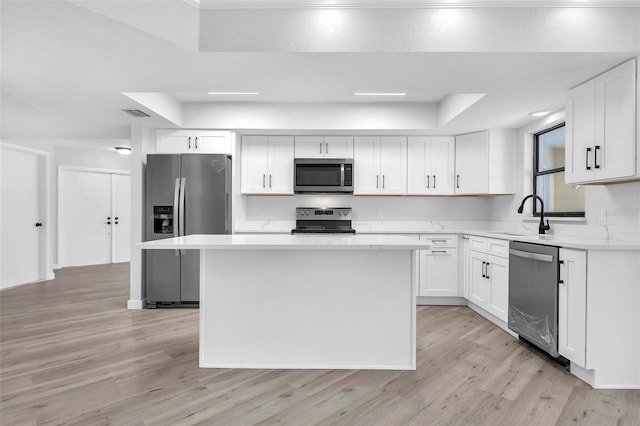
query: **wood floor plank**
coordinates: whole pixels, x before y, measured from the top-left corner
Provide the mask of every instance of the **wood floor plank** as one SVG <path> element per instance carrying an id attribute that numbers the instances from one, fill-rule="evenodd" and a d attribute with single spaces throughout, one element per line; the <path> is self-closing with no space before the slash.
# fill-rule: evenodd
<path id="1" fill-rule="evenodd" d="M 594 390 L 559 366 L 466 307 L 424 306 L 417 309 L 417 370 L 409 371 L 198 369 L 198 309 L 127 310 L 129 264 L 66 268 L 57 272 L 55 280 L 0 291 L 0 425 L 228 425 L 281 424 L 304 425 L 473 425 L 640 425 L 640 391 Z"/>

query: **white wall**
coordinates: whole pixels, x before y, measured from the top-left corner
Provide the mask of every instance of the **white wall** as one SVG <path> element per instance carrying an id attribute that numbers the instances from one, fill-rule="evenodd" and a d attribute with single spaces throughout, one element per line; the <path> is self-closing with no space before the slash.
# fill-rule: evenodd
<path id="1" fill-rule="evenodd" d="M 551 219 L 551 234 L 604 238 L 615 240 L 634 241 L 640 240 L 640 181 L 607 185 L 585 185 L 585 219 Z M 532 204 L 528 200 L 524 214 L 518 214 L 516 211 L 523 197 L 532 192 L 533 142 L 533 134 L 563 122 L 565 118 L 565 111 L 560 111 L 517 130 L 516 166 L 516 182 L 523 182 L 516 186 L 516 196 L 493 198 L 491 218 L 495 221 L 493 226 L 503 230 L 536 232 L 540 218 L 531 218 Z M 598 225 L 598 213 L 601 209 L 606 212 L 607 225 Z"/>

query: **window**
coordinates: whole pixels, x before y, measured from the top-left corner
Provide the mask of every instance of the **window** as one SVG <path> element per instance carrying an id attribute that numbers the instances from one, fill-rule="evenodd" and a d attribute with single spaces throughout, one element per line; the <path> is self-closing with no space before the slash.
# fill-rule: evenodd
<path id="1" fill-rule="evenodd" d="M 584 217 L 584 187 L 578 187 L 571 185 L 566 185 L 564 176 L 565 166 L 565 123 L 534 135 L 533 193 L 539 196 L 544 200 L 545 216 L 568 217 Z M 533 216 L 540 216 L 539 203 L 533 203 Z"/>

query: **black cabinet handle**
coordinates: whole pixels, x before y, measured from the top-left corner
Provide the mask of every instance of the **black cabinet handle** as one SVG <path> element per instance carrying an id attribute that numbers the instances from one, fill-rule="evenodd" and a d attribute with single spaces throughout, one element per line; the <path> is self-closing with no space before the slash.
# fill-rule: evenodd
<path id="1" fill-rule="evenodd" d="M 601 147 L 598 145 L 595 146 L 594 155 L 594 168 L 599 170 L 600 166 L 597 161 L 597 154 Z"/>
<path id="2" fill-rule="evenodd" d="M 486 262 L 483 261 L 482 264 L 482 277 L 485 278 L 486 278 L 485 268 Z"/>
<path id="3" fill-rule="evenodd" d="M 591 152 L 591 148 L 589 147 L 587 148 L 586 149 L 586 170 L 591 170 L 591 167 L 589 165 L 589 153 Z"/>
<path id="4" fill-rule="evenodd" d="M 195 137 L 195 149 L 198 149 L 198 137 Z"/>
<path id="5" fill-rule="evenodd" d="M 459 189 L 460 187 L 459 183 L 460 177 L 459 173 L 457 176 L 456 174 L 456 188 Z"/>
<path id="6" fill-rule="evenodd" d="M 188 137 L 188 149 L 191 149 L 191 137 Z"/>
<path id="7" fill-rule="evenodd" d="M 436 187 L 436 175 L 433 175 L 433 189 L 437 188 Z"/>
<path id="8" fill-rule="evenodd" d="M 489 273 L 489 269 L 490 263 L 488 262 L 487 261 L 486 266 L 485 271 L 486 269 L 485 276 L 486 274 L 485 278 L 489 279 L 490 278 Z"/>
<path id="9" fill-rule="evenodd" d="M 36 222 L 38 223 L 35 223 L 35 227 L 41 227 L 44 225 L 40 222 Z"/>

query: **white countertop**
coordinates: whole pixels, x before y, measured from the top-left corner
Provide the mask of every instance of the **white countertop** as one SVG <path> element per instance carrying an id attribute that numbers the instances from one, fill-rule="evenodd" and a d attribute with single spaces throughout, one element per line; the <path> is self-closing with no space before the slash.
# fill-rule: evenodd
<path id="1" fill-rule="evenodd" d="M 428 249 L 432 246 L 426 242 L 398 235 L 367 235 L 335 234 L 328 235 L 312 234 L 285 235 L 279 234 L 263 234 L 259 235 L 245 234 L 236 234 L 232 235 L 194 235 L 137 243 L 136 246 L 143 249 L 284 249 L 307 250 L 360 250 L 364 249 L 383 250 L 407 250 Z"/>
<path id="2" fill-rule="evenodd" d="M 490 230 L 488 231 L 476 231 L 464 232 L 465 235 L 472 235 L 500 239 L 555 246 L 566 248 L 571 248 L 587 250 L 627 250 L 640 251 L 640 242 L 608 240 L 584 237 L 568 236 L 549 234 L 542 235 L 532 234 L 522 234 Z"/>

